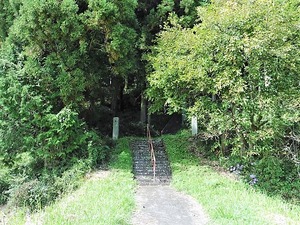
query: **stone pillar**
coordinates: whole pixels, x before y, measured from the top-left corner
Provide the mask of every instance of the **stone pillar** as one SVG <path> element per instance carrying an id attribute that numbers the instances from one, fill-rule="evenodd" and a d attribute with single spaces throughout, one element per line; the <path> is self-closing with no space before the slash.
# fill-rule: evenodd
<path id="1" fill-rule="evenodd" d="M 114 117 L 113 120 L 113 132 L 112 136 L 113 140 L 117 140 L 119 136 L 119 117 Z"/>
<path id="2" fill-rule="evenodd" d="M 192 129 L 192 135 L 194 136 L 198 134 L 198 130 L 197 117 L 193 116 L 192 119 L 191 125 Z"/>

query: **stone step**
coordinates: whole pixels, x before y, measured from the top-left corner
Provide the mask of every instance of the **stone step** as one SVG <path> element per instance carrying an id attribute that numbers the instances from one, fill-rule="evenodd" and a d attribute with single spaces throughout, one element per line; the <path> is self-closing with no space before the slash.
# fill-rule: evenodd
<path id="1" fill-rule="evenodd" d="M 153 171 L 137 171 L 136 170 L 135 175 L 154 175 Z M 172 175 L 168 172 L 167 171 L 163 172 L 157 172 L 156 170 L 156 176 L 170 176 Z"/>
<path id="2" fill-rule="evenodd" d="M 162 185 L 170 183 L 171 175 L 171 170 L 166 152 L 165 153 L 165 148 L 162 140 L 153 140 L 153 144 L 156 161 L 155 180 L 153 175 L 154 175 L 151 158 L 149 149 L 149 145 L 147 140 L 139 140 L 132 142 L 131 146 L 133 153 L 133 170 L 135 177 L 140 185 Z"/>
<path id="3" fill-rule="evenodd" d="M 148 164 L 152 166 L 152 161 L 150 160 L 136 160 L 134 161 L 135 165 L 144 165 Z M 168 164 L 167 159 L 160 159 L 155 161 L 156 165 L 169 165 L 169 162 Z"/>
<path id="4" fill-rule="evenodd" d="M 134 162 L 141 163 L 152 163 L 152 162 L 151 158 L 137 158 L 135 157 L 133 158 Z M 166 162 L 168 165 L 168 158 L 155 158 L 156 163 L 158 164 Z"/>
<path id="5" fill-rule="evenodd" d="M 139 161 L 135 161 L 134 164 L 137 165 L 147 165 L 152 166 L 152 161 L 150 160 L 137 160 Z M 159 159 L 161 160 L 156 160 L 155 164 L 158 165 L 164 165 L 169 166 L 169 164 L 165 161 L 167 160 L 163 160 Z"/>
<path id="6" fill-rule="evenodd" d="M 153 167 L 133 167 L 134 171 L 146 171 L 151 170 L 152 172 L 153 168 Z M 170 168 L 166 166 L 162 167 L 156 167 L 155 170 L 157 173 L 166 171 L 170 171 Z"/>
<path id="7" fill-rule="evenodd" d="M 169 185 L 171 180 L 171 177 L 169 176 L 156 176 L 155 178 L 152 176 L 137 176 L 135 177 L 138 181 L 140 186 L 141 185 Z"/>
<path id="8" fill-rule="evenodd" d="M 145 154 L 145 153 L 141 154 L 135 154 L 134 153 L 133 158 L 150 158 L 151 157 L 150 153 Z M 166 159 L 169 158 L 165 155 L 154 153 L 155 154 L 155 158 L 162 158 Z"/>
<path id="9" fill-rule="evenodd" d="M 135 176 L 143 175 L 144 176 L 152 176 L 154 175 L 153 171 L 145 171 L 143 172 L 139 171 L 135 173 Z M 168 172 L 162 173 L 164 172 L 160 173 L 157 173 L 156 171 L 155 175 L 160 177 L 161 176 L 170 176 L 171 178 L 171 174 Z"/>
<path id="10" fill-rule="evenodd" d="M 153 171 L 153 168 L 147 167 L 134 167 L 133 170 L 134 168 L 134 172 L 140 172 Z M 158 174 L 162 173 L 166 173 L 170 171 L 170 168 L 166 167 L 160 167 L 162 168 L 157 167 L 156 169 L 155 167 L 155 172 Z"/>

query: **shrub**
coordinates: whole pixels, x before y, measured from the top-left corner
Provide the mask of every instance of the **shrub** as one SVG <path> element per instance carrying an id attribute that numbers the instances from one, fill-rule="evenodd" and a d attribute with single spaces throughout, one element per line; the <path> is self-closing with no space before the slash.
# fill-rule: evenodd
<path id="1" fill-rule="evenodd" d="M 45 182 L 37 179 L 31 180 L 30 180 L 25 176 L 14 177 L 14 183 L 11 185 L 11 189 L 9 191 L 9 199 L 8 203 L 10 206 L 23 207 L 30 208 L 28 209 L 32 210 L 40 208 L 50 202 L 52 202 L 55 197 L 54 195 L 53 197 L 53 191 L 52 187 Z"/>
<path id="2" fill-rule="evenodd" d="M 68 193 L 74 190 L 79 186 L 84 175 L 90 168 L 89 166 L 89 162 L 88 162 L 80 160 L 72 166 L 70 169 L 63 172 L 61 176 L 54 177 L 54 181 L 53 186 L 55 188 L 55 192 L 60 196 L 66 193 Z"/>
<path id="3" fill-rule="evenodd" d="M 255 169 L 259 178 L 258 186 L 272 195 L 280 195 L 286 199 L 300 202 L 300 195 L 299 191 L 300 185 L 299 175 L 298 175 L 296 166 L 291 161 L 286 159 L 273 156 L 268 156 L 270 157 L 265 157 L 259 160 L 256 165 Z"/>
<path id="4" fill-rule="evenodd" d="M 8 169 L 5 168 L 5 167 L 0 169 L 0 205 L 6 203 L 8 196 L 7 191 L 9 188 L 9 173 Z"/>
<path id="5" fill-rule="evenodd" d="M 242 158 L 234 156 L 226 157 L 220 157 L 220 161 L 222 165 L 227 168 L 231 172 L 238 175 L 247 183 L 271 195 L 278 195 L 282 197 L 286 200 L 293 202 L 300 203 L 300 194 L 299 190 L 300 186 L 300 183 L 297 165 L 291 160 L 283 156 L 273 155 L 268 154 L 264 156 L 258 156 L 246 157 Z"/>
<path id="6" fill-rule="evenodd" d="M 44 117 L 41 121 L 42 125 L 46 129 L 37 136 L 37 142 L 41 144 L 36 150 L 36 158 L 40 158 L 44 160 L 45 164 L 45 168 L 49 168 L 57 166 L 58 162 L 61 165 L 66 163 L 77 151 L 82 152 L 81 148 L 84 150 L 87 143 L 87 136 L 84 130 L 84 123 L 79 120 L 77 112 L 68 107 L 66 107 L 56 114 L 49 114 Z"/>
<path id="7" fill-rule="evenodd" d="M 97 131 L 89 131 L 87 135 L 88 135 L 88 142 L 87 149 L 88 155 L 87 160 L 89 163 L 91 167 L 101 164 L 107 156 L 108 154 L 108 150 L 110 149 L 109 144 L 110 143 L 106 140 L 102 140 L 96 132 Z"/>
<path id="8" fill-rule="evenodd" d="M 84 175 L 90 168 L 88 163 L 79 159 L 71 168 L 63 172 L 60 176 L 55 174 L 54 172 L 46 171 L 37 179 L 30 179 L 26 176 L 21 175 L 14 177 L 14 183 L 10 186 L 9 195 L 9 205 L 19 207 L 25 207 L 31 210 L 31 211 L 43 208 L 44 206 L 48 205 L 53 202 L 59 197 L 74 190 L 79 186 Z"/>

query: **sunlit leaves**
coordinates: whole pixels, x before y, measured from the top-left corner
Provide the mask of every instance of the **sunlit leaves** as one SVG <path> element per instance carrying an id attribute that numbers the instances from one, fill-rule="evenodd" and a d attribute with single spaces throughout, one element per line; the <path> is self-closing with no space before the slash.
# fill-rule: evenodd
<path id="1" fill-rule="evenodd" d="M 262 0 L 256 1 L 232 0 L 228 1 L 216 0 L 209 6 L 198 9 L 202 23 L 191 29 L 184 29 L 177 25 L 166 27 L 165 31 L 161 32 L 157 40 L 157 46 L 153 47 L 153 52 L 148 59 L 153 70 L 148 77 L 150 86 L 148 94 L 153 103 L 154 110 L 167 105 L 170 111 L 179 111 L 186 108 L 192 114 L 197 114 L 201 119 L 200 123 L 206 131 L 217 134 L 216 138 L 221 138 L 221 134 L 226 135 L 228 145 L 238 150 L 252 150 L 259 151 L 260 147 L 268 145 L 271 149 L 277 138 L 283 138 L 286 129 L 297 122 L 299 115 L 294 113 L 300 108 L 293 103 L 294 107 L 285 107 L 299 97 L 299 70 L 300 66 L 299 37 L 299 8 L 292 4 L 286 2 Z M 283 121 L 283 117 L 290 118 Z"/>

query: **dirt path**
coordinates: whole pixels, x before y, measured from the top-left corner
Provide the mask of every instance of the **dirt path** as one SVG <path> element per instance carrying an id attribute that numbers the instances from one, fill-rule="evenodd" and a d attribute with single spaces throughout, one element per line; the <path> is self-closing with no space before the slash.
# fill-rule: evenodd
<path id="1" fill-rule="evenodd" d="M 168 186 L 140 186 L 137 191 L 136 196 L 136 200 L 137 208 L 132 220 L 132 225 L 198 225 L 202 225 L 207 224 L 209 220 L 207 216 L 204 212 L 201 206 L 191 197 L 178 192 L 172 188 Z"/>

